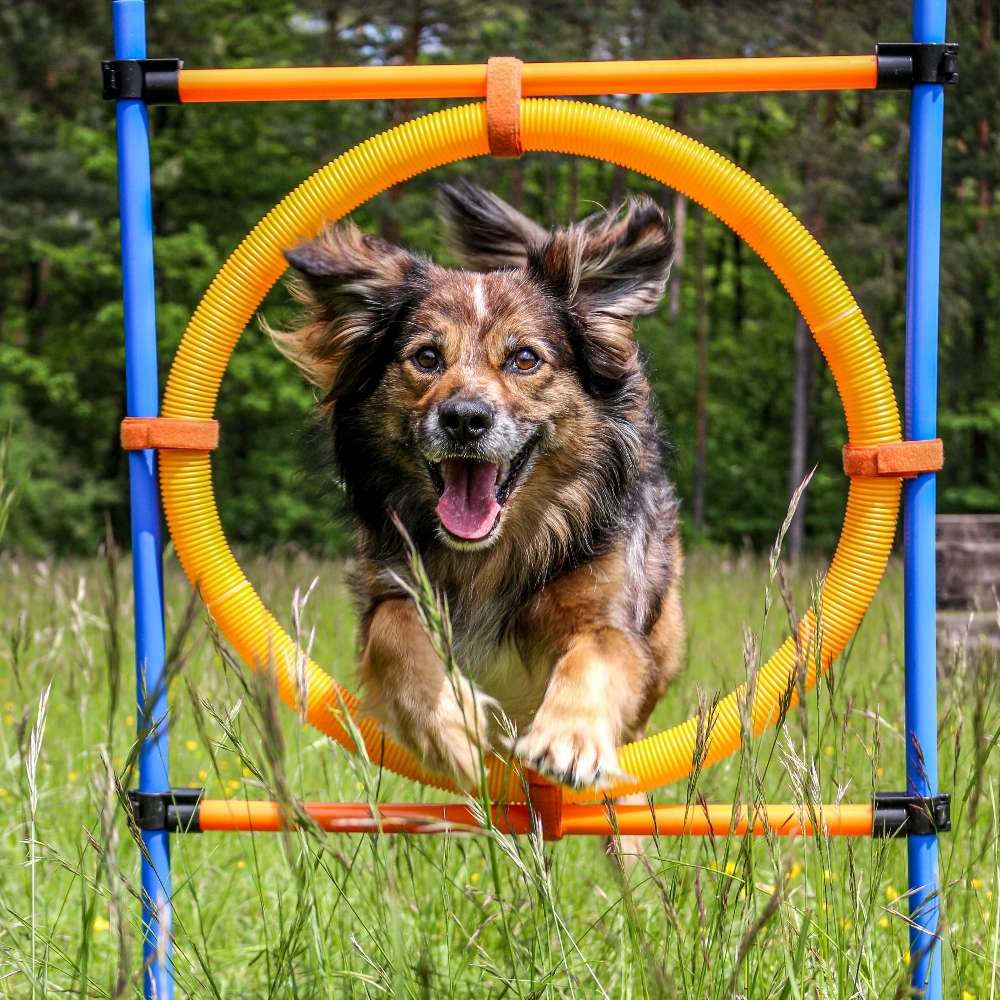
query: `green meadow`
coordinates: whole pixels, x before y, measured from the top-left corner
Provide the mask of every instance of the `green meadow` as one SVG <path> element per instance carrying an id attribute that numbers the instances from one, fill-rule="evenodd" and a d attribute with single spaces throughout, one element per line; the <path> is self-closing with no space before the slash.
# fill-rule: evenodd
<path id="1" fill-rule="evenodd" d="M 179 995 L 194 997 L 557 997 L 840 998 L 909 996 L 905 841 L 861 838 L 650 838 L 641 857 L 622 858 L 595 837 L 550 842 L 503 836 L 370 837 L 301 830 L 284 834 L 205 834 L 174 837 L 174 959 Z M 135 782 L 135 698 L 128 563 L 113 553 L 88 562 L 6 558 L 0 565 L 0 753 L 0 996 L 138 997 L 142 992 L 138 849 L 119 794 Z M 169 551 L 166 564 L 172 684 L 171 769 L 175 785 L 203 785 L 210 797 L 414 801 L 430 795 L 327 742 L 254 682 L 218 641 Z M 902 573 L 894 562 L 850 650 L 780 729 L 696 778 L 658 791 L 655 801 L 784 802 L 868 802 L 874 790 L 904 789 L 902 721 Z M 953 831 L 941 838 L 943 962 L 947 996 L 986 1000 L 1000 993 L 1000 878 L 997 660 L 980 651 L 943 652 L 940 667 L 940 785 L 953 794 Z M 821 567 L 807 564 L 771 579 L 767 559 L 705 549 L 690 554 L 686 580 L 687 668 L 656 712 L 656 726 L 674 724 L 742 681 L 788 629 L 789 616 L 807 606 Z M 287 553 L 249 559 L 246 571 L 286 626 L 304 594 L 299 633 L 336 677 L 350 681 L 356 641 L 343 564 Z"/>

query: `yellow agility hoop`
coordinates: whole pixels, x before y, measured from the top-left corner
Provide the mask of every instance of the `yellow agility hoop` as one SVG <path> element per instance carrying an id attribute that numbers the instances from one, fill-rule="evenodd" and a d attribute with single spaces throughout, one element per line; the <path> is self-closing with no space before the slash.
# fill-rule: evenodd
<path id="1" fill-rule="evenodd" d="M 521 135 L 524 149 L 594 157 L 626 167 L 673 187 L 719 217 L 760 255 L 795 301 L 831 368 L 845 411 L 850 445 L 860 447 L 900 441 L 901 431 L 896 401 L 879 348 L 852 294 L 817 242 L 774 196 L 733 163 L 694 140 L 652 121 L 600 105 L 547 100 L 522 100 Z M 320 169 L 269 212 L 227 260 L 195 311 L 171 367 L 162 409 L 164 418 L 212 419 L 221 381 L 235 344 L 265 295 L 287 267 L 283 251 L 397 183 L 443 164 L 489 154 L 485 105 L 475 103 L 429 115 L 373 137 Z M 178 556 L 223 634 L 250 666 L 272 668 L 282 697 L 318 729 L 353 751 L 354 741 L 341 721 L 341 701 L 353 715 L 359 700 L 302 653 L 263 604 L 230 551 L 216 510 L 209 453 L 161 450 L 159 471 L 166 517 Z M 841 537 L 823 585 L 820 629 L 811 611 L 758 672 L 748 713 L 755 736 L 778 720 L 781 705 L 796 697 L 796 671 L 802 669 L 807 690 L 843 649 L 863 618 L 884 572 L 896 529 L 901 479 L 852 476 Z M 637 780 L 610 790 L 613 795 L 653 788 L 685 777 L 692 769 L 698 738 L 698 716 L 618 750 L 621 768 Z M 700 757 L 702 767 L 717 762 L 739 748 L 747 691 L 743 684 L 719 703 Z M 372 720 L 357 723 L 370 757 L 394 772 L 439 788 L 453 788 L 446 779 L 427 773 L 406 750 L 385 738 Z M 498 757 L 488 760 L 491 795 L 514 802 L 525 800 L 521 782 Z M 565 802 L 592 802 L 606 793 L 564 789 Z M 307 705 L 298 704 L 304 688 Z"/>

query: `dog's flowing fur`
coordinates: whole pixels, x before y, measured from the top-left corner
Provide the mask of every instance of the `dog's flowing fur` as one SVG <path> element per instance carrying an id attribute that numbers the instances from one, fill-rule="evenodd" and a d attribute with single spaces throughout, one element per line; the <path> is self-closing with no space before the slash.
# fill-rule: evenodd
<path id="1" fill-rule="evenodd" d="M 292 289 L 307 311 L 299 329 L 271 335 L 323 394 L 316 413 L 357 522 L 359 554 L 356 588 L 362 611 L 360 675 L 367 709 L 430 767 L 472 785 L 478 772 L 478 746 L 496 746 L 495 710 L 500 707 L 519 729 L 514 750 L 525 762 L 556 780 L 577 785 L 603 784 L 620 776 L 615 747 L 638 734 L 680 663 L 683 638 L 680 598 L 681 559 L 675 496 L 661 469 L 661 450 L 647 383 L 633 334 L 632 318 L 653 311 L 662 297 L 673 253 L 669 225 L 654 202 L 643 197 L 569 227 L 548 233 L 493 195 L 466 185 L 443 190 L 443 204 L 456 246 L 473 271 L 447 269 L 342 223 L 286 254 L 300 274 Z M 404 547 L 389 512 L 398 515 L 450 609 L 457 655 L 471 683 L 451 684 L 396 576 L 405 573 Z M 435 510 L 452 470 L 497 469 L 495 494 L 476 502 L 497 520 L 485 534 L 455 536 Z M 446 414 L 456 401 L 486 415 L 490 426 L 456 442 Z"/>

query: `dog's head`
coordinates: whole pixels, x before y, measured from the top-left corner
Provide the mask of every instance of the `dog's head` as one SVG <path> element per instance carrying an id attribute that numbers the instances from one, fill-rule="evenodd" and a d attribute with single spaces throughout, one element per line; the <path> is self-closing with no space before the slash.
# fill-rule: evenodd
<path id="1" fill-rule="evenodd" d="M 631 199 L 619 212 L 598 214 L 576 225 L 548 232 L 493 195 L 466 185 L 443 190 L 443 203 L 457 249 L 474 271 L 445 269 L 343 222 L 285 254 L 301 275 L 294 289 L 309 311 L 305 326 L 274 338 L 322 392 L 326 427 L 334 436 L 336 457 L 359 517 L 370 523 L 391 506 L 423 518 L 449 547 L 467 550 L 488 547 L 518 523 L 530 531 L 552 504 L 573 505 L 564 488 L 617 436 L 636 437 L 627 428 L 645 413 L 648 393 L 632 331 L 632 319 L 655 309 L 663 293 L 672 255 L 671 233 L 660 209 L 648 198 Z"/>

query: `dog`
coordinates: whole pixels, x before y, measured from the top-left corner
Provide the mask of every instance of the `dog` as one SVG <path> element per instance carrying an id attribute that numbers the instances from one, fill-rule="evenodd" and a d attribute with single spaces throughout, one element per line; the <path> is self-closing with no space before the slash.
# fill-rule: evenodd
<path id="1" fill-rule="evenodd" d="M 480 755 L 503 742 L 496 724 L 501 710 L 514 728 L 513 751 L 525 764 L 558 783 L 601 787 L 623 778 L 616 754 L 621 742 L 636 738 L 682 662 L 683 637 L 678 501 L 666 476 L 651 394 L 633 331 L 633 318 L 654 312 L 663 295 L 673 254 L 671 229 L 660 208 L 647 196 L 549 232 L 491 193 L 466 184 L 444 187 L 441 202 L 454 245 L 469 270 L 445 268 L 342 222 L 285 253 L 297 273 L 290 287 L 305 311 L 300 326 L 270 333 L 318 391 L 316 426 L 356 520 L 358 556 L 354 587 L 360 608 L 362 707 L 426 765 L 470 788 L 478 782 Z M 452 684 L 405 587 L 406 549 L 394 518 L 398 518 L 450 611 L 454 649 L 468 683 Z"/>

